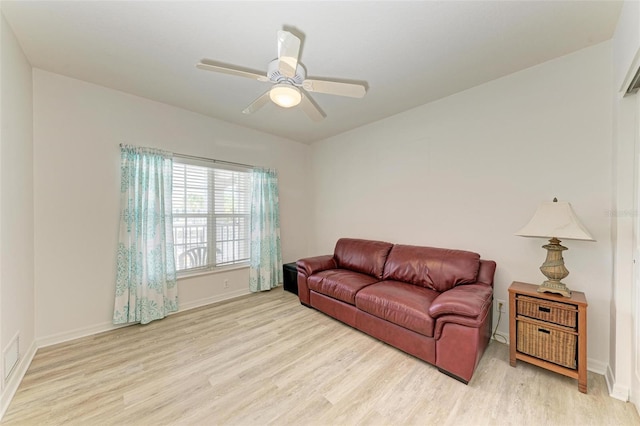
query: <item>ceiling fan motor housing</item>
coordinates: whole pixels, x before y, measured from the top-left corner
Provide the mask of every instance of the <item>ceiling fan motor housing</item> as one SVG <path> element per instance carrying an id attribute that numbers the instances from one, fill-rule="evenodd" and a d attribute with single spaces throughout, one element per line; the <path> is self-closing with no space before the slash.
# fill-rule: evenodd
<path id="1" fill-rule="evenodd" d="M 269 63 L 267 71 L 267 76 L 272 82 L 277 83 L 288 83 L 297 86 L 301 86 L 306 78 L 306 71 L 303 66 L 299 62 L 297 65 L 295 75 L 292 77 L 288 77 L 282 74 L 279 69 L 279 62 L 277 58 Z"/>

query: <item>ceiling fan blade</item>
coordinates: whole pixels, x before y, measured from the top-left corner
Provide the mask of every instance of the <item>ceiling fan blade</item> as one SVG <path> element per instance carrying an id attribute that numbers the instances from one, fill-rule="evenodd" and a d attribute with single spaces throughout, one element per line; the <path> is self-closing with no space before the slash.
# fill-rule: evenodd
<path id="1" fill-rule="evenodd" d="M 270 89 L 263 94 L 254 101 L 246 108 L 241 112 L 244 114 L 251 114 L 262 108 L 262 107 L 270 101 L 270 99 L 269 92 L 270 94 Z"/>
<path id="2" fill-rule="evenodd" d="M 300 106 L 307 116 L 312 120 L 316 122 L 322 121 L 326 116 L 326 115 L 309 95 L 305 91 L 301 90 L 303 96 L 301 101 Z"/>
<path id="3" fill-rule="evenodd" d="M 303 83 L 302 87 L 306 90 L 310 92 L 322 93 L 357 98 L 362 98 L 366 93 L 366 87 L 361 84 L 322 80 L 306 79 Z"/>
<path id="4" fill-rule="evenodd" d="M 278 67 L 280 72 L 287 77 L 294 77 L 297 67 L 301 41 L 298 37 L 287 31 L 280 30 L 277 32 L 278 46 L 278 61 L 279 59 Z"/>
<path id="5" fill-rule="evenodd" d="M 232 75 L 248 78 L 260 81 L 269 81 L 267 76 L 256 71 L 245 68 L 240 67 L 232 66 L 218 62 L 206 59 L 202 59 L 200 63 L 196 64 L 197 68 L 204 70 L 222 73 Z"/>

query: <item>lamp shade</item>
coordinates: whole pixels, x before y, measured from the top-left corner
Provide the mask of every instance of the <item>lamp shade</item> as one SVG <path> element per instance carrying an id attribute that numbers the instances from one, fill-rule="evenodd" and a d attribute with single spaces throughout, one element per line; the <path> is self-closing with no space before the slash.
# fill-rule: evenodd
<path id="1" fill-rule="evenodd" d="M 528 224 L 518 231 L 515 235 L 527 237 L 536 237 L 579 240 L 595 241 L 591 234 L 580 222 L 572 208 L 569 202 L 557 201 L 555 200 L 551 202 L 543 202 L 538 208 L 533 217 Z"/>

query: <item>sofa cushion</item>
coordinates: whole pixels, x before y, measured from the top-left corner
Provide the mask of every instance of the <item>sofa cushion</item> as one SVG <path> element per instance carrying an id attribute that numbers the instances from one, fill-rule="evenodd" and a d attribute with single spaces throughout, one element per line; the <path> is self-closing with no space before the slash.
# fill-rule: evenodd
<path id="1" fill-rule="evenodd" d="M 402 281 L 425 287 L 441 292 L 448 290 L 459 284 L 472 283 L 476 281 L 480 263 L 480 254 L 466 251 L 404 245 L 395 245 L 389 253 L 384 270 L 383 279 L 388 280 Z"/>
<path id="2" fill-rule="evenodd" d="M 384 242 L 358 239 L 342 238 L 337 241 L 334 253 L 334 257 L 339 268 L 347 269 L 376 277 L 381 280 L 383 274 L 384 266 L 393 244 Z"/>
<path id="3" fill-rule="evenodd" d="M 313 275 L 308 278 L 308 283 L 309 289 L 316 292 L 350 304 L 355 305 L 355 296 L 358 291 L 367 286 L 379 281 L 378 279 L 364 274 L 343 269 L 334 269 L 320 272 Z"/>
<path id="4" fill-rule="evenodd" d="M 357 308 L 370 314 L 428 337 L 433 337 L 434 320 L 428 313 L 430 305 L 439 293 L 431 289 L 397 281 L 383 281 L 368 286 L 357 293 L 355 300 Z"/>

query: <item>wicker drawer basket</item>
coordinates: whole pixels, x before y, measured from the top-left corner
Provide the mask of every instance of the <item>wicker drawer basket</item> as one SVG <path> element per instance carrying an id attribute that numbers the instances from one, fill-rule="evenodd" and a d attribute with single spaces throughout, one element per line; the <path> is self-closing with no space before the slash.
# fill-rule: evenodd
<path id="1" fill-rule="evenodd" d="M 517 314 L 568 327 L 575 329 L 577 322 L 577 310 L 575 306 L 563 303 L 543 300 L 522 295 L 517 297 L 516 301 L 517 305 L 516 309 Z"/>
<path id="2" fill-rule="evenodd" d="M 517 351 L 539 358 L 573 369 L 577 368 L 576 358 L 577 356 L 577 335 L 569 329 L 562 331 L 556 328 L 547 328 L 543 325 L 519 320 L 517 323 Z"/>

